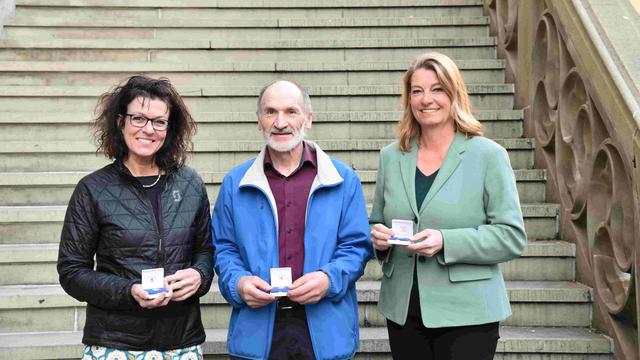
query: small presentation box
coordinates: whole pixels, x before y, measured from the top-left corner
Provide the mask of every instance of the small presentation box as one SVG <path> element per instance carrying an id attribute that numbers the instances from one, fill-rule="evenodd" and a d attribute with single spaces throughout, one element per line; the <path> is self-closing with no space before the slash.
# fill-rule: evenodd
<path id="1" fill-rule="evenodd" d="M 413 221 L 408 220 L 404 220 L 392 219 L 392 230 L 394 231 L 395 235 L 389 238 L 388 241 L 389 244 L 400 245 L 407 245 L 411 244 L 410 239 L 413 235 Z"/>
<path id="2" fill-rule="evenodd" d="M 272 289 L 270 294 L 278 297 L 282 297 L 287 296 L 288 291 L 292 283 L 292 275 L 290 266 L 283 268 L 271 268 L 270 271 L 271 283 Z"/>
<path id="3" fill-rule="evenodd" d="M 155 268 L 153 269 L 148 269 L 142 270 L 142 285 L 143 289 L 147 292 L 149 299 L 154 299 L 167 292 L 167 291 L 164 287 L 164 268 Z"/>

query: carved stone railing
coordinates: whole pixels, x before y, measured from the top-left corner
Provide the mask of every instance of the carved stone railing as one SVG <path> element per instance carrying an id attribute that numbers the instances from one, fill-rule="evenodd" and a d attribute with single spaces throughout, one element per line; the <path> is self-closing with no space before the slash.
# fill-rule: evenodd
<path id="1" fill-rule="evenodd" d="M 638 330 L 640 294 L 637 290 L 640 278 L 640 251 L 639 210 L 640 166 L 636 166 L 636 158 L 640 157 L 639 106 L 640 65 L 638 61 L 640 17 L 627 0 L 608 1 L 570 0 L 485 0 L 485 13 L 491 17 L 492 34 L 498 38 L 498 55 L 507 61 L 507 80 L 515 82 L 517 107 L 524 109 L 526 136 L 536 139 L 536 166 L 548 170 L 547 199 L 561 204 L 559 237 L 576 244 L 576 279 L 594 288 L 593 327 L 602 330 L 615 340 L 615 359 L 639 359 Z"/>
<path id="2" fill-rule="evenodd" d="M 15 14 L 15 0 L 0 0 L 0 38 L 2 38 L 3 32 L 3 27 L 4 21 L 7 17 L 16 15 Z"/>

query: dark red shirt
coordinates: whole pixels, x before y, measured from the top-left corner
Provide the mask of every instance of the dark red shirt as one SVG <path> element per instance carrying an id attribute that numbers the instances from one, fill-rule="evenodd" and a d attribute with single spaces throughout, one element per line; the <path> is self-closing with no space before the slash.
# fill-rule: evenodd
<path id="1" fill-rule="evenodd" d="M 310 146 L 304 145 L 301 161 L 297 169 L 288 176 L 282 175 L 274 168 L 268 151 L 266 151 L 264 161 L 264 171 L 267 178 L 277 206 L 278 222 L 278 233 L 279 267 L 291 267 L 293 282 L 302 275 L 304 260 L 304 241 L 305 223 L 307 204 L 311 187 L 317 173 L 316 155 Z"/>

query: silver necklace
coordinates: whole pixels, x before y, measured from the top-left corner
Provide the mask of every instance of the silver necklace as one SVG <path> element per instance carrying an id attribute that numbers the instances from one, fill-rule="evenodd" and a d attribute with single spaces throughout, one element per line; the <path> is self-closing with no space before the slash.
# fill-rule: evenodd
<path id="1" fill-rule="evenodd" d="M 147 185 L 142 184 L 142 187 L 145 188 L 151 188 L 155 186 L 159 181 L 161 177 L 161 172 L 159 172 L 159 174 L 155 181 L 151 184 Z"/>

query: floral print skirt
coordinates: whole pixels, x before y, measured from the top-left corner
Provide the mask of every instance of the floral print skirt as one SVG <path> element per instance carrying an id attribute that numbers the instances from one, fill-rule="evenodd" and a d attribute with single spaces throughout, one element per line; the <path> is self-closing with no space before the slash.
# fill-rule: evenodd
<path id="1" fill-rule="evenodd" d="M 202 347 L 199 345 L 180 349 L 164 351 L 151 350 L 149 351 L 141 351 L 121 350 L 98 346 L 93 346 L 85 345 L 84 347 L 82 360 L 203 360 Z"/>

